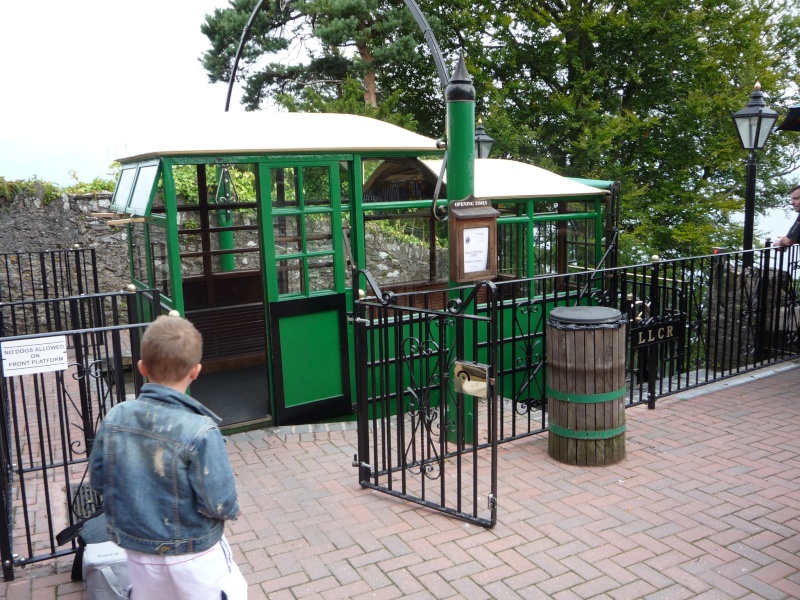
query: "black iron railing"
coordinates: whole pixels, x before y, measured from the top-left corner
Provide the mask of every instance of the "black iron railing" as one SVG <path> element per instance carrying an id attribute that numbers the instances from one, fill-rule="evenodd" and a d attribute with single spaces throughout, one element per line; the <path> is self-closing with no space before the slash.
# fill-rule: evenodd
<path id="1" fill-rule="evenodd" d="M 158 291 L 149 290 L 131 293 L 93 294 L 63 298 L 0 302 L 0 318 L 7 317 L 15 323 L 14 335 L 0 335 L 0 346 L 4 359 L 0 366 L 0 554 L 5 581 L 14 579 L 14 567 L 75 552 L 74 541 L 67 547 L 58 547 L 56 533 L 93 513 L 101 499 L 95 498 L 88 485 L 86 463 L 98 425 L 108 410 L 129 395 L 138 393 L 141 377 L 133 367 L 138 362 L 139 334 L 154 316 L 163 312 Z M 10 353 L 32 345 L 40 344 L 45 351 L 60 344 L 68 350 L 57 371 L 37 366 L 21 367 L 21 361 L 10 357 Z"/>
<path id="2" fill-rule="evenodd" d="M 753 267 L 744 266 L 744 253 L 730 253 L 654 262 L 646 264 L 495 282 L 494 303 L 487 303 L 481 297 L 473 314 L 498 320 L 496 373 L 499 421 L 498 438 L 501 442 L 547 431 L 546 397 L 547 357 L 546 323 L 549 311 L 558 306 L 599 305 L 619 309 L 627 322 L 626 406 L 647 404 L 652 408 L 658 398 L 799 357 L 798 329 L 800 325 L 800 245 L 783 250 L 767 249 L 751 251 Z M 443 312 L 454 297 L 463 300 L 475 290 L 471 285 L 456 289 L 391 295 L 391 304 Z M 490 354 L 485 341 L 479 341 L 481 355 Z"/>

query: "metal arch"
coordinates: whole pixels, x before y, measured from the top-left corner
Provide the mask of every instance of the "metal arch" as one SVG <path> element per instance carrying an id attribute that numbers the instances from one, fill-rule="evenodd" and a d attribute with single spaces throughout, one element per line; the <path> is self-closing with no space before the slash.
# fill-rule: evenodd
<path id="1" fill-rule="evenodd" d="M 243 31 L 240 39 L 228 84 L 227 94 L 225 106 L 225 112 L 228 112 L 232 91 L 233 84 L 235 80 L 235 76 L 238 68 L 238 63 L 241 57 L 245 43 L 249 35 L 256 17 L 259 11 L 266 0 L 259 0 L 256 5 Z"/>
<path id="2" fill-rule="evenodd" d="M 443 91 L 449 83 L 449 76 L 447 72 L 442 53 L 438 43 L 428 23 L 426 18 L 415 0 L 403 0 L 406 6 L 412 14 L 413 17 L 420 28 L 427 43 L 439 75 Z"/>
<path id="3" fill-rule="evenodd" d="M 438 72 L 443 90 L 447 87 L 449 79 L 441 50 L 435 37 L 424 15 L 415 0 L 403 0 L 420 28 L 427 43 Z M 243 52 L 245 43 L 252 29 L 256 16 L 266 0 L 259 0 L 256 5 L 242 33 L 229 79 L 225 107 L 225 112 L 228 112 L 231 96 L 239 61 Z"/>

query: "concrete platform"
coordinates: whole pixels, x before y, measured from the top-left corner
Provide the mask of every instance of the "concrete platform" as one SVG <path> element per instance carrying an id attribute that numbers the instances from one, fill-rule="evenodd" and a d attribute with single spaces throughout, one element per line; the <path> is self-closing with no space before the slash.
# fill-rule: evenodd
<path id="1" fill-rule="evenodd" d="M 563 599 L 800 598 L 800 361 L 659 400 L 654 411 L 642 406 L 627 410 L 627 459 L 610 467 L 569 467 L 548 458 L 546 435 L 499 446 L 498 525 L 490 531 L 378 493 L 361 489 L 351 463 L 357 439 L 354 425 L 309 426 L 251 431 L 230 436 L 228 448 L 237 477 L 243 514 L 226 532 L 250 585 L 249 599 L 438 598 L 552 598 Z M 17 581 L 0 585 L 0 597 L 12 600 L 82 599 L 82 583 L 70 582 L 70 559 L 16 569 Z"/>

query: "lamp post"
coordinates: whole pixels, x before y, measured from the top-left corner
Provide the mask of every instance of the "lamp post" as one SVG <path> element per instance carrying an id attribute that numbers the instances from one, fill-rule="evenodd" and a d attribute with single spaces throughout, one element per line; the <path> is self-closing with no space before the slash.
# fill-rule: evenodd
<path id="1" fill-rule="evenodd" d="M 482 119 L 478 118 L 478 124 L 475 130 L 475 150 L 476 158 L 488 158 L 495 142 L 495 140 L 486 134 L 485 129 L 482 123 Z"/>
<path id="2" fill-rule="evenodd" d="M 747 164 L 743 245 L 744 254 L 743 267 L 751 267 L 753 259 L 752 254 L 753 242 L 757 161 L 756 151 L 764 148 L 767 140 L 778 118 L 777 113 L 766 107 L 761 90 L 761 84 L 757 82 L 746 107 L 736 112 L 732 116 L 742 148 L 749 151 Z"/>

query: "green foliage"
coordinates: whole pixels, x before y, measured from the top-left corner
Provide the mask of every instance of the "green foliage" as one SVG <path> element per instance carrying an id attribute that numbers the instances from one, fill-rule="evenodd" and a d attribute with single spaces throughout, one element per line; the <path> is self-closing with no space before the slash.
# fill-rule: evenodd
<path id="1" fill-rule="evenodd" d="M 54 200 L 60 197 L 62 193 L 61 188 L 56 184 L 39 179 L 35 176 L 27 180 L 20 180 L 8 181 L 4 178 L 0 176 L 0 199 L 9 202 L 14 200 L 18 197 L 35 197 L 41 199 L 46 206 Z"/>
<path id="2" fill-rule="evenodd" d="M 789 105 L 800 102 L 800 14 L 795 0 L 537 0 L 425 0 L 420 4 L 446 57 L 452 58 L 462 48 L 477 91 L 477 111 L 496 144 L 494 156 L 510 156 L 568 176 L 619 180 L 622 184 L 621 225 L 623 250 L 631 259 L 706 254 L 714 246 L 740 246 L 741 228 L 735 216 L 743 210 L 746 154 L 739 145 L 730 116 L 745 105 L 757 79 L 763 86 L 769 106 L 783 114 Z M 443 133 L 445 113 L 437 74 L 422 35 L 401 3 L 384 0 L 298 0 L 264 5 L 245 49 L 238 77 L 244 86 L 244 104 L 250 111 L 270 102 L 290 110 L 362 114 L 396 123 L 436 138 Z M 213 46 L 202 58 L 211 81 L 227 81 L 242 32 L 256 0 L 232 0 L 230 7 L 208 16 L 202 28 Z M 759 156 L 758 212 L 787 203 L 788 179 L 800 166 L 800 140 L 796 134 L 774 134 Z"/>
<path id="3" fill-rule="evenodd" d="M 79 180 L 77 174 L 74 170 L 69 173 L 76 183 L 63 189 L 67 193 L 76 195 L 103 192 L 113 192 L 115 188 L 116 184 L 115 180 L 99 178 L 98 177 L 87 183 Z"/>

